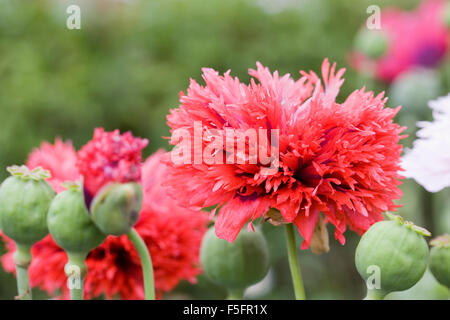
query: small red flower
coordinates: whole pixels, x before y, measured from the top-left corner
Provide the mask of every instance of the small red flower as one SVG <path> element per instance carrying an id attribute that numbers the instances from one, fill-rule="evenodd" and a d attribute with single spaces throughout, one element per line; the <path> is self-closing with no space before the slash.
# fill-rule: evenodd
<path id="1" fill-rule="evenodd" d="M 95 195 L 105 184 L 112 182 L 125 182 L 140 181 L 142 156 L 141 155 L 142 149 L 146 147 L 148 143 L 148 139 L 134 138 L 130 131 L 121 135 L 118 129 L 111 132 L 105 132 L 103 128 L 96 128 L 94 134 L 93 139 L 80 149 L 78 155 L 77 166 L 80 173 L 84 179 L 84 186 L 91 196 Z"/>
<path id="2" fill-rule="evenodd" d="M 160 161 L 164 151 L 160 151 L 148 158 L 142 166 L 143 206 L 135 228 L 146 244 L 151 254 L 153 263 L 157 295 L 160 299 L 163 293 L 171 291 L 181 280 L 195 281 L 197 276 L 201 271 L 199 264 L 199 250 L 202 238 L 207 228 L 208 219 L 207 214 L 178 206 L 166 193 L 166 188 L 161 185 L 168 173 L 168 167 Z M 144 299 L 142 272 L 138 254 L 126 236 L 115 237 L 110 235 L 102 245 L 90 252 L 87 259 L 88 272 L 85 281 L 85 299 L 104 295 L 108 298 L 135 299 Z M 50 294 L 65 299 L 70 298 L 64 267 L 67 262 L 67 255 L 54 241 L 50 234 L 32 247 L 33 258 L 29 269 L 31 286 L 41 288 Z M 63 179 L 57 174 L 65 172 L 57 164 L 75 168 L 76 160 L 71 152 L 66 159 L 60 151 L 61 143 L 58 139 L 53 146 L 45 142 L 42 148 L 33 152 L 29 159 L 35 165 L 51 170 L 55 179 L 64 180 L 68 178 L 63 174 Z M 4 269 L 9 272 L 15 272 L 13 256 L 15 249 L 14 242 L 0 233 L 5 242 L 7 252 L 1 259 Z M 80 177 L 77 172 L 72 178 Z M 40 159 L 46 159 L 41 164 Z"/>
<path id="3" fill-rule="evenodd" d="M 448 49 L 448 32 L 444 23 L 443 10 L 445 4 L 445 0 L 424 0 L 416 10 L 412 11 L 404 11 L 394 8 L 388 8 L 382 11 L 381 18 L 381 30 L 384 31 L 388 38 L 388 48 L 386 53 L 377 59 L 371 59 L 358 52 L 351 53 L 351 62 L 354 67 L 359 70 L 369 67 L 373 69 L 375 77 L 381 80 L 389 82 L 393 81 L 398 75 L 416 66 L 428 67 L 432 67 L 442 60 Z"/>
<path id="4" fill-rule="evenodd" d="M 278 129 L 279 168 L 267 175 L 267 165 L 260 163 L 227 163 L 221 164 L 203 161 L 198 163 L 167 160 L 173 168 L 167 182 L 174 197 L 185 205 L 203 207 L 216 205 L 220 210 L 215 223 L 216 235 L 232 242 L 246 223 L 265 216 L 270 208 L 278 209 L 286 222 L 295 224 L 304 239 L 302 248 L 308 248 L 321 212 L 335 228 L 335 236 L 343 245 L 345 241 L 343 234 L 347 227 L 361 234 L 374 223 L 383 219 L 381 212 L 396 209 L 393 200 L 401 197 L 399 167 L 402 148 L 399 142 L 403 129 L 392 121 L 399 109 L 385 108 L 386 98 L 363 89 L 354 91 L 341 103 L 335 102 L 342 82 L 343 69 L 337 71 L 325 60 L 322 66 L 323 85 L 315 73 L 301 72 L 302 77 L 295 82 L 289 75 L 272 74 L 258 62 L 257 69 L 249 72 L 259 83 L 252 79 L 249 85 L 243 84 L 227 72 L 222 76 L 212 69 L 203 69 L 204 87 L 192 79 L 186 95 L 181 92 L 179 108 L 171 111 L 167 121 L 173 132 L 179 128 L 194 138 L 190 145 L 191 154 L 198 154 L 209 147 L 209 139 L 195 140 L 195 132 L 200 130 L 201 137 L 208 137 L 212 131 L 219 135 L 231 129 L 241 132 L 251 128 L 268 130 Z M 220 155 L 229 154 L 224 143 L 213 154 Z M 245 149 L 246 158 L 250 156 L 249 147 Z M 196 129 L 196 123 L 201 123 L 200 129 Z M 171 143 L 177 145 L 173 135 Z"/>

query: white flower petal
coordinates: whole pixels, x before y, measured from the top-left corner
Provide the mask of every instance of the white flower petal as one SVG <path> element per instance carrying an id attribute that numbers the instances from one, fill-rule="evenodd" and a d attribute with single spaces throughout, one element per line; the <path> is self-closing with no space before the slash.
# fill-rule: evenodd
<path id="1" fill-rule="evenodd" d="M 429 102 L 429 106 L 433 111 L 434 122 L 430 122 L 422 121 L 417 124 L 421 128 L 417 133 L 418 138 L 414 143 L 412 150 L 407 150 L 405 155 L 402 159 L 402 167 L 407 171 L 403 173 L 406 177 L 413 178 L 426 189 L 431 192 L 437 192 L 450 185 L 450 94 Z"/>

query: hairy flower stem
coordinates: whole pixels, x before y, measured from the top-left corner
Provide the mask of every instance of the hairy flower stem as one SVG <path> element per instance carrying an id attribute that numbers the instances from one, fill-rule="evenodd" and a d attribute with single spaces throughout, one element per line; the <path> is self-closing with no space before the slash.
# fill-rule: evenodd
<path id="1" fill-rule="evenodd" d="M 242 289 L 229 289 L 228 292 L 227 300 L 243 300 L 244 290 Z"/>
<path id="2" fill-rule="evenodd" d="M 286 243 L 287 247 L 289 264 L 291 273 L 292 279 L 295 295 L 296 300 L 304 300 L 306 299 L 300 267 L 297 256 L 297 251 L 294 231 L 292 222 L 286 225 Z"/>
<path id="3" fill-rule="evenodd" d="M 151 257 L 147 247 L 142 239 L 139 235 L 134 228 L 127 234 L 127 235 L 130 240 L 134 245 L 140 257 L 142 268 L 144 281 L 144 285 L 145 299 L 148 300 L 155 300 L 154 277 L 153 273 L 153 269 Z"/>
<path id="4" fill-rule="evenodd" d="M 65 272 L 68 278 L 67 284 L 70 290 L 70 294 L 71 300 L 83 300 L 84 286 L 84 280 L 87 273 L 87 266 L 85 262 L 86 256 L 87 258 L 87 253 L 75 253 L 67 252 L 69 260 L 65 267 Z"/>
<path id="5" fill-rule="evenodd" d="M 14 259 L 16 270 L 16 277 L 17 281 L 18 293 L 17 299 L 24 300 L 32 300 L 32 295 L 31 288 L 29 284 L 29 279 L 28 268 L 30 264 L 32 259 L 31 251 L 31 246 L 27 245 L 22 245 L 16 242 L 16 251 L 14 255 Z"/>

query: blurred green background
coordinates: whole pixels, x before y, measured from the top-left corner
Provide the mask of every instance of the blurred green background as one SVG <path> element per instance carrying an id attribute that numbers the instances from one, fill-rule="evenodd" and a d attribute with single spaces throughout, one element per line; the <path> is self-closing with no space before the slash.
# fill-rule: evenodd
<path id="1" fill-rule="evenodd" d="M 255 67 L 256 60 L 281 73 L 290 73 L 297 79 L 299 69 L 318 71 L 325 56 L 347 70 L 341 98 L 364 85 L 375 91 L 390 90 L 387 86 L 357 74 L 349 67 L 348 58 L 355 35 L 368 16 L 366 9 L 374 0 L 232 0 L 222 1 L 218 0 L 66 1 L 36 1 L 0 0 L 0 168 L 24 162 L 29 152 L 44 140 L 52 141 L 56 136 L 72 140 L 77 149 L 92 137 L 93 128 L 101 126 L 107 129 L 132 130 L 135 135 L 149 138 L 151 142 L 144 155 L 169 146 L 163 136 L 170 134 L 164 120 L 169 109 L 177 107 L 179 91 L 187 89 L 190 77 L 201 82 L 201 67 L 211 67 L 221 72 L 231 69 L 233 74 L 246 82 L 250 79 L 246 70 Z M 354 253 L 358 240 L 357 235 L 347 232 L 347 244 L 343 247 L 333 239 L 330 253 L 318 256 L 305 251 L 300 256 L 307 294 L 310 299 L 361 299 L 364 295 L 364 285 L 354 266 Z M 400 213 L 437 234 L 450 231 L 450 214 L 449 191 L 431 195 L 413 181 L 406 181 L 403 187 L 405 192 Z M 268 277 L 246 295 L 253 298 L 292 299 L 293 295 L 285 253 L 283 230 L 264 225 L 264 230 L 271 247 L 273 267 Z M 164 298 L 223 298 L 225 293 L 200 276 L 198 285 L 183 283 Z M 403 298 L 448 298 L 448 291 L 437 285 L 429 274 L 422 280 L 420 288 L 396 297 Z M 430 118 L 430 112 L 423 101 L 419 112 L 403 110 L 397 121 L 410 125 L 411 137 L 403 142 L 409 146 L 414 136 L 414 120 Z M 78 4 L 82 9 L 81 30 L 66 29 L 66 9 L 69 4 Z M 0 271 L 0 299 L 12 299 L 16 290 L 13 276 Z M 445 63 L 434 76 L 441 85 L 435 96 L 449 91 L 450 63 Z M 393 5 L 412 9 L 419 1 L 405 0 L 380 1 L 376 3 L 382 7 Z M 3 168 L 0 172 L 1 181 L 7 176 Z"/>

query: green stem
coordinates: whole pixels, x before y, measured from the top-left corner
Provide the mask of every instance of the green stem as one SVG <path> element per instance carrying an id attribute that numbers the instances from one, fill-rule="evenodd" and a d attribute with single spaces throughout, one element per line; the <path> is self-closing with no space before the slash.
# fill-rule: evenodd
<path id="1" fill-rule="evenodd" d="M 87 267 L 85 261 L 87 253 L 66 252 L 69 260 L 65 267 L 65 272 L 68 278 L 67 284 L 69 287 L 71 300 L 83 300 L 84 286 L 84 280 L 87 273 Z"/>
<path id="2" fill-rule="evenodd" d="M 150 254 L 147 247 L 142 239 L 139 235 L 134 228 L 127 234 L 128 237 L 134 245 L 140 257 L 142 268 L 144 281 L 144 285 L 145 299 L 148 300 L 155 300 L 154 278 L 153 273 L 153 268 Z"/>
<path id="3" fill-rule="evenodd" d="M 243 300 L 244 290 L 242 289 L 229 289 L 228 292 L 227 300 Z"/>
<path id="4" fill-rule="evenodd" d="M 293 284 L 295 295 L 296 300 L 304 300 L 306 299 L 300 267 L 297 256 L 297 251 L 294 230 L 293 225 L 293 223 L 286 224 L 286 241 L 288 253 L 288 257 L 289 263 Z"/>
<path id="5" fill-rule="evenodd" d="M 29 279 L 28 268 L 30 264 L 32 259 L 31 250 L 31 246 L 27 245 L 23 245 L 16 242 L 16 251 L 14 255 L 14 259 L 16 270 L 16 277 L 17 281 L 18 293 L 17 299 L 24 300 L 32 300 L 32 295 L 31 288 L 29 284 Z"/>
<path id="6" fill-rule="evenodd" d="M 424 218 L 425 222 L 425 227 L 429 230 L 434 230 L 434 211 L 433 194 L 423 189 L 422 192 L 423 193 L 422 200 L 422 217 Z"/>
<path id="7" fill-rule="evenodd" d="M 379 290 L 375 289 L 369 289 L 368 288 L 366 298 L 365 296 L 364 300 L 383 300 L 386 295 L 387 294 Z"/>

